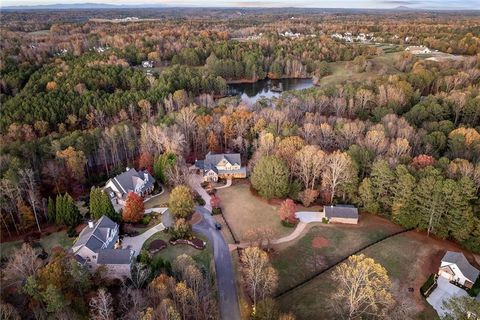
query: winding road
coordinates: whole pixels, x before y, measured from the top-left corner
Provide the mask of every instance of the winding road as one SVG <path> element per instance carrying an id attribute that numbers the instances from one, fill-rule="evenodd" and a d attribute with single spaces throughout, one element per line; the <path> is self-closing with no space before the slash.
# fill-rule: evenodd
<path id="1" fill-rule="evenodd" d="M 196 211 L 202 215 L 203 219 L 193 226 L 193 230 L 206 236 L 213 245 L 213 249 L 217 284 L 219 296 L 220 311 L 221 319 L 226 320 L 241 320 L 239 306 L 233 265 L 228 245 L 220 231 L 215 229 L 215 221 L 211 214 L 210 197 L 200 185 L 198 179 L 193 178 L 190 183 L 206 202 L 205 207 L 200 206 L 196 206 Z"/>

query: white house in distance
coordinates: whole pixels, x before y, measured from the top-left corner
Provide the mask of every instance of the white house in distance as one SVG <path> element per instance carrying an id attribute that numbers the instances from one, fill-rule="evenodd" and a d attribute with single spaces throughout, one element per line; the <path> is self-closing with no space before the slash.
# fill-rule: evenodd
<path id="1" fill-rule="evenodd" d="M 114 206 L 118 204 L 123 205 L 129 192 L 134 192 L 140 196 L 144 196 L 152 192 L 154 188 L 155 179 L 152 176 L 147 170 L 139 171 L 127 167 L 126 171 L 115 177 L 108 180 L 104 188 L 104 190 L 109 196 Z"/>
<path id="2" fill-rule="evenodd" d="M 86 266 L 89 270 L 94 271 L 100 266 L 105 266 L 107 270 L 107 276 L 114 278 L 130 277 L 130 270 L 134 255 L 134 251 L 130 249 L 124 249 L 118 248 L 119 232 L 119 225 L 107 217 L 103 216 L 96 222 L 90 221 L 88 225 L 81 232 L 78 238 L 73 245 L 72 250 L 75 258 L 79 264 Z"/>
<path id="3" fill-rule="evenodd" d="M 463 253 L 457 252 L 447 251 L 442 259 L 438 274 L 442 277 L 466 287 L 471 288 L 480 274 L 480 271 L 471 265 L 466 258 Z"/>
<path id="4" fill-rule="evenodd" d="M 143 61 L 142 62 L 142 67 L 145 68 L 153 68 L 153 61 L 147 60 Z"/>
<path id="5" fill-rule="evenodd" d="M 204 160 L 197 160 L 194 165 L 194 168 L 199 169 L 203 175 L 204 181 L 209 182 L 217 182 L 219 178 L 246 178 L 246 167 L 241 167 L 241 157 L 239 153 L 219 154 L 212 154 L 210 151 L 206 156 Z"/>
<path id="6" fill-rule="evenodd" d="M 335 223 L 354 224 L 358 224 L 358 209 L 351 205 L 334 205 L 329 206 L 324 207 L 325 216 L 330 222 Z"/>
<path id="7" fill-rule="evenodd" d="M 424 46 L 409 46 L 404 50 L 407 51 L 408 51 L 413 54 L 427 54 L 431 53 L 431 50 L 428 48 Z"/>

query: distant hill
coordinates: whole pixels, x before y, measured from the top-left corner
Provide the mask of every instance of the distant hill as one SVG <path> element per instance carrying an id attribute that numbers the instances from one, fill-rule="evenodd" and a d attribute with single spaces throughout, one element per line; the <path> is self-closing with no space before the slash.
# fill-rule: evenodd
<path id="1" fill-rule="evenodd" d="M 394 8 L 391 10 L 400 11 L 410 11 L 417 10 L 406 6 L 398 6 Z"/>
<path id="2" fill-rule="evenodd" d="M 36 5 L 30 5 L 8 6 L 2 7 L 2 9 L 9 10 L 39 10 L 43 9 L 48 10 L 59 10 L 82 9 L 112 9 L 119 8 L 117 9 L 128 8 L 147 8 L 145 7 L 154 8 L 158 8 L 167 7 L 167 5 L 161 4 L 149 4 L 127 5 L 121 5 L 102 3 L 75 3 L 71 4 L 59 3 L 58 4 Z"/>

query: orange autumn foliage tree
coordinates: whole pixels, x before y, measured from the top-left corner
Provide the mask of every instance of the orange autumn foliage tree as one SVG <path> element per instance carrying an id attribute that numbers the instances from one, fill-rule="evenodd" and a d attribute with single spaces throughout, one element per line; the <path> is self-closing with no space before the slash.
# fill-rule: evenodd
<path id="1" fill-rule="evenodd" d="M 122 217 L 124 222 L 136 223 L 140 221 L 143 217 L 144 213 L 144 207 L 143 198 L 135 193 L 134 192 L 130 192 L 127 197 L 125 207 L 124 206 Z"/>
<path id="2" fill-rule="evenodd" d="M 279 209 L 278 213 L 282 221 L 284 221 L 290 224 L 295 224 L 297 220 L 295 216 L 296 208 L 294 201 L 290 199 L 285 199 L 287 200 L 283 201 Z"/>
<path id="3" fill-rule="evenodd" d="M 138 161 L 139 162 L 139 166 L 140 168 L 144 168 L 149 172 L 152 174 L 153 174 L 153 169 L 154 159 L 151 154 L 147 153 L 141 153 L 141 154 Z"/>

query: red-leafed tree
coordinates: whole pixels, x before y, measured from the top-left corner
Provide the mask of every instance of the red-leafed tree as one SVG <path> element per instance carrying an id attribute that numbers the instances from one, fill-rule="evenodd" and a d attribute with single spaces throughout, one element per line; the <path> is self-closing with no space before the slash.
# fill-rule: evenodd
<path id="1" fill-rule="evenodd" d="M 296 208 L 294 201 L 290 199 L 285 199 L 287 200 L 283 201 L 278 211 L 279 217 L 280 215 L 281 220 L 287 222 L 291 224 L 295 224 L 297 220 L 295 216 Z"/>
<path id="2" fill-rule="evenodd" d="M 416 168 L 416 169 L 420 169 L 424 168 L 428 166 L 433 166 L 435 159 L 431 156 L 423 154 L 417 156 L 412 159 L 412 166 Z"/>
<path id="3" fill-rule="evenodd" d="M 144 207 L 143 198 L 135 193 L 134 192 L 130 192 L 127 197 L 125 206 L 123 210 L 122 218 L 124 222 L 136 223 L 140 221 L 143 217 L 144 213 Z"/>
<path id="4" fill-rule="evenodd" d="M 220 198 L 215 195 L 212 195 L 210 199 L 210 204 L 212 208 L 219 208 L 220 206 Z"/>
<path id="5" fill-rule="evenodd" d="M 147 153 L 141 153 L 138 160 L 140 169 L 141 168 L 144 168 L 152 174 L 153 174 L 153 171 L 154 159 L 151 154 Z"/>

